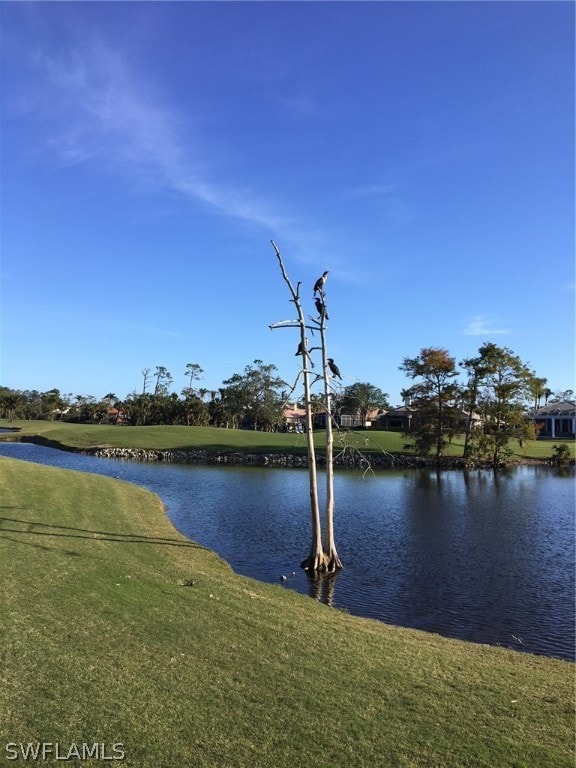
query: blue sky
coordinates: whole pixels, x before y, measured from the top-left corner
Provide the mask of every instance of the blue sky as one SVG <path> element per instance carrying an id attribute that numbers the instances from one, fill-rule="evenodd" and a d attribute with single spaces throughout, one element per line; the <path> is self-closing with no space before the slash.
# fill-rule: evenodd
<path id="1" fill-rule="evenodd" d="M 274 365 L 290 384 L 298 372 L 296 330 L 269 330 L 269 324 L 295 316 L 269 240 L 279 244 L 290 276 L 311 306 L 312 284 L 325 269 L 331 271 L 326 290 L 330 319 L 327 343 L 347 385 L 365 380 L 383 389 L 395 404 L 408 382 L 398 366 L 425 346 L 442 346 L 459 360 L 473 355 L 486 340 L 511 348 L 556 390 L 574 388 L 574 4 L 569 2 L 86 2 L 10 3 L 2 2 L 1 384 L 18 389 L 51 389 L 100 397 L 111 391 L 121 398 L 142 387 L 142 369 L 164 366 L 172 373 L 176 392 L 185 386 L 185 364 L 197 363 L 205 370 L 201 386 L 211 390 L 258 358 Z"/>

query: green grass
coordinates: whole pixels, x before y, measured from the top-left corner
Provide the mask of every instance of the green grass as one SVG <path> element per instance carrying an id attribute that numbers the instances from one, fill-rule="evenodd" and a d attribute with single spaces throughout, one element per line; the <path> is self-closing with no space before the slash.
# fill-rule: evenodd
<path id="1" fill-rule="evenodd" d="M 171 449 L 192 450 L 197 449 L 214 450 L 275 451 L 306 451 L 305 437 L 302 435 L 216 428 L 210 427 L 160 426 L 129 427 L 131 426 L 73 424 L 55 421 L 18 421 L 8 422 L 0 420 L 0 426 L 8 426 L 18 428 L 22 436 L 38 436 L 69 447 L 82 449 L 97 446 L 102 446 L 166 450 Z"/>
<path id="2" fill-rule="evenodd" d="M 0 655 L 0 722 L 4 742 L 57 742 L 64 746 L 86 742 L 122 743 L 129 768 L 297 768 L 307 766 L 457 768 L 562 768 L 574 765 L 573 664 L 454 640 L 348 616 L 279 586 L 262 584 L 236 575 L 219 557 L 179 535 L 171 526 L 157 497 L 142 489 L 107 478 L 0 458 Z M 0 744 L 0 764 L 4 758 L 4 744 Z"/>
<path id="3" fill-rule="evenodd" d="M 161 426 L 138 427 L 73 424 L 56 421 L 12 421 L 0 420 L 0 426 L 17 428 L 21 437 L 40 437 L 66 447 L 82 449 L 98 446 L 163 450 L 173 449 L 190 450 L 281 452 L 305 454 L 306 450 L 305 436 L 288 433 L 273 433 L 205 427 Z M 335 450 L 349 444 L 369 455 L 383 452 L 394 453 L 408 453 L 405 447 L 406 441 L 402 433 L 366 430 L 354 432 L 345 432 L 335 436 Z M 526 441 L 522 449 L 516 440 L 511 440 L 510 446 L 514 452 L 514 458 L 548 458 L 554 455 L 553 445 L 563 441 Z M 461 456 L 463 451 L 463 437 L 457 437 L 447 449 L 446 455 Z M 314 434 L 318 450 L 322 451 L 324 444 L 324 431 Z M 574 441 L 564 441 L 570 447 L 572 458 L 576 455 Z"/>

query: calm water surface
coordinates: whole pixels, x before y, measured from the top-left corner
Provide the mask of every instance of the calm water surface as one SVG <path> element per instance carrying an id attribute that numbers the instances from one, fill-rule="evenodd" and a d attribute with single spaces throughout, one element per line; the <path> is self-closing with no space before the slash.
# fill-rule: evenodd
<path id="1" fill-rule="evenodd" d="M 387 471 L 366 479 L 357 473 L 338 473 L 335 479 L 336 503 L 336 542 L 345 569 L 319 587 L 302 572 L 298 565 L 308 551 L 310 536 L 307 472 L 301 470 L 227 467 L 223 468 L 139 463 L 90 457 L 28 444 L 0 443 L 0 455 L 117 477 L 147 487 L 162 497 L 175 528 L 224 557 L 237 572 L 310 594 L 351 613 L 458 638 L 574 660 L 575 598 L 574 473 L 539 467 L 522 467 L 496 477 L 490 472 Z"/>

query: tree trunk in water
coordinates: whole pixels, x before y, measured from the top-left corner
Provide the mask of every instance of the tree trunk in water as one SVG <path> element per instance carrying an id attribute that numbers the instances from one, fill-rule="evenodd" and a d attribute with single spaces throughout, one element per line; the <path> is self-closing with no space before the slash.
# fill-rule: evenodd
<path id="1" fill-rule="evenodd" d="M 473 413 L 476 406 L 478 383 L 478 376 L 475 372 L 471 390 L 471 396 L 468 404 L 469 410 L 466 429 L 463 456 L 464 460 L 468 460 L 470 456 L 470 443 L 473 420 Z"/>
<path id="2" fill-rule="evenodd" d="M 317 476 L 313 426 L 312 406 L 310 396 L 309 373 L 307 359 L 307 352 L 305 351 L 303 358 L 303 367 L 305 398 L 307 448 L 309 471 L 309 486 L 312 528 L 312 540 L 309 555 L 300 565 L 305 570 L 311 572 L 323 570 L 324 562 L 324 556 L 322 544 L 320 514 L 317 487 Z M 301 324 L 301 336 L 302 348 L 306 350 L 305 329 Z"/>
<path id="3" fill-rule="evenodd" d="M 271 241 L 277 257 L 283 278 L 289 289 L 298 314 L 298 325 L 300 332 L 300 348 L 302 352 L 305 402 L 306 435 L 309 479 L 309 487 L 312 529 L 312 540 L 308 557 L 301 563 L 301 567 L 308 572 L 312 573 L 326 570 L 325 557 L 322 544 L 322 537 L 317 484 L 317 476 L 313 426 L 312 406 L 310 388 L 306 331 L 306 322 L 299 296 L 299 285 L 295 291 L 287 274 L 279 251 L 275 243 Z"/>
<path id="4" fill-rule="evenodd" d="M 331 573 L 337 571 L 343 567 L 336 549 L 334 533 L 334 510 L 335 506 L 334 489 L 333 442 L 331 395 L 329 381 L 327 355 L 324 324 L 324 315 L 321 319 L 321 337 L 324 389 L 325 422 L 326 426 L 326 501 L 324 554 L 325 558 L 324 570 Z M 322 291 L 322 301 L 324 301 L 324 296 Z"/>

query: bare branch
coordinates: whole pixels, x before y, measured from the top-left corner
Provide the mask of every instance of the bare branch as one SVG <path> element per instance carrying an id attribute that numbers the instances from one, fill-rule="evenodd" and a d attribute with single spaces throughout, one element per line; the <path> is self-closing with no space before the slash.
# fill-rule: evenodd
<path id="1" fill-rule="evenodd" d="M 285 320 L 283 321 L 279 321 L 275 323 L 269 325 L 269 329 L 274 329 L 282 327 L 294 327 L 299 328 L 300 324 L 298 320 Z"/>
<path id="2" fill-rule="evenodd" d="M 298 290 L 296 292 L 286 272 L 282 258 L 279 250 L 277 246 L 273 240 L 270 241 L 275 251 L 279 264 L 281 270 L 282 276 L 284 280 L 288 286 L 293 299 L 295 302 L 298 301 L 299 297 L 298 291 L 299 290 L 300 282 L 298 283 Z"/>
<path id="3" fill-rule="evenodd" d="M 291 397 L 295 390 L 298 384 L 299 380 L 303 374 L 303 370 L 300 370 L 297 375 L 293 385 L 292 386 L 283 402 L 282 407 L 281 405 L 282 410 L 290 403 Z"/>

